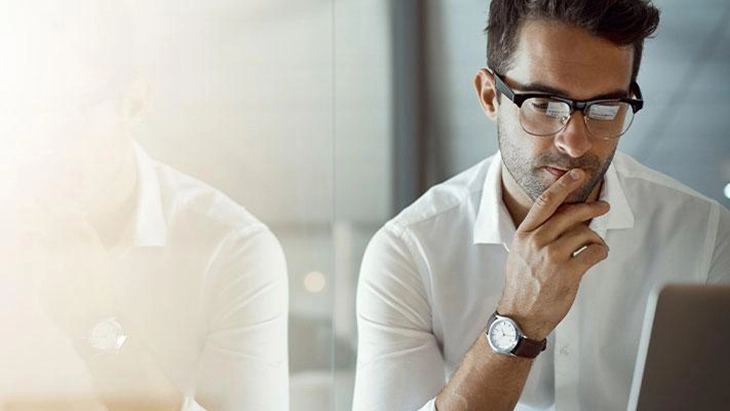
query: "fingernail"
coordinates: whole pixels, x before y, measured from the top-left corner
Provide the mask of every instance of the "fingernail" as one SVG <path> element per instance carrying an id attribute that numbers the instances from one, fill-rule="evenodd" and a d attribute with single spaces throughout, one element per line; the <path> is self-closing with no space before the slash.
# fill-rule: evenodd
<path id="1" fill-rule="evenodd" d="M 573 180 L 578 180 L 582 175 L 582 171 L 579 169 L 573 169 L 570 171 L 570 175 Z"/>

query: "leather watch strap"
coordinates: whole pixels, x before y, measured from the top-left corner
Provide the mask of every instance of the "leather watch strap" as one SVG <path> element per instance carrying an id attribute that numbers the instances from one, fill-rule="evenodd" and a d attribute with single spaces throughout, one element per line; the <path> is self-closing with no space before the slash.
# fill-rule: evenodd
<path id="1" fill-rule="evenodd" d="M 512 351 L 513 354 L 520 357 L 529 358 L 533 358 L 537 357 L 540 353 L 546 349 L 547 343 L 546 338 L 541 341 L 533 340 L 525 337 L 521 337 L 518 342 L 516 347 Z"/>

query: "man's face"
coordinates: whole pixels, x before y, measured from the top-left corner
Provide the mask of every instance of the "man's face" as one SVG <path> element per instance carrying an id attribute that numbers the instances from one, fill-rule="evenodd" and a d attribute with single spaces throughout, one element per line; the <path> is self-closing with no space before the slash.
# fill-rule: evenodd
<path id="1" fill-rule="evenodd" d="M 628 91 L 631 78 L 633 51 L 631 47 L 619 47 L 605 40 L 593 36 L 581 29 L 560 24 L 541 21 L 533 21 L 525 24 L 522 30 L 511 68 L 505 75 L 506 84 L 518 92 L 551 89 L 561 96 L 578 100 L 587 100 L 621 91 Z M 587 176 L 585 184 L 568 198 L 566 202 L 583 202 L 597 192 L 599 185 L 612 159 L 619 140 L 604 140 L 593 137 L 588 132 L 581 112 L 574 113 L 567 126 L 554 136 L 540 137 L 527 134 L 520 125 L 518 107 L 502 95 L 499 100 L 497 123 L 500 149 L 507 172 L 503 177 L 505 188 L 514 196 L 529 196 L 533 201 L 566 171 L 575 168 L 582 168 Z"/>
<path id="2" fill-rule="evenodd" d="M 0 183 L 4 190 L 15 192 L 15 197 L 35 201 L 50 207 L 75 209 L 85 207 L 102 193 L 119 173 L 121 162 L 128 144 L 128 129 L 118 107 L 116 94 L 100 71 L 91 64 L 84 39 L 68 31 L 56 30 L 49 20 L 37 13 L 18 14 L 18 20 L 12 30 L 17 36 L 0 38 L 0 51 L 9 61 L 0 70 L 0 139 L 5 149 L 0 155 L 4 169 Z"/>

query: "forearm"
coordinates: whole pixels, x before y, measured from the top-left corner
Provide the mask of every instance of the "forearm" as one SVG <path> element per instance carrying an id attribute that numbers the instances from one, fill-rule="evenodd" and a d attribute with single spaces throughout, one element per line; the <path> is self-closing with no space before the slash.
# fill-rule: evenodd
<path id="1" fill-rule="evenodd" d="M 436 398 L 436 406 L 439 411 L 446 411 L 513 410 L 518 401 L 528 376 L 533 360 L 496 354 L 490 348 L 483 332 L 465 356 L 459 368 L 445 387 Z"/>

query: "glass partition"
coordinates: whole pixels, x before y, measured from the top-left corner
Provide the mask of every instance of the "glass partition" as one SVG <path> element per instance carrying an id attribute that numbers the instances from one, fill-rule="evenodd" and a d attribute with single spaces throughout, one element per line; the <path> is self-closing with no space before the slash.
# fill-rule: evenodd
<path id="1" fill-rule="evenodd" d="M 132 409 L 288 410 L 332 408 L 333 326 L 335 275 L 333 247 L 334 207 L 334 6 L 331 1 L 149 2 L 85 1 L 52 2 L 38 1 L 13 3 L 2 15 L 2 92 L 4 192 L 2 219 L 10 229 L 3 236 L 2 292 L 5 301 L 0 312 L 3 329 L 12 331 L 2 342 L 1 409 Z"/>

